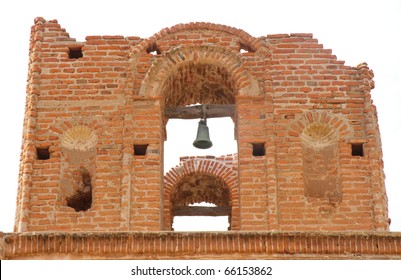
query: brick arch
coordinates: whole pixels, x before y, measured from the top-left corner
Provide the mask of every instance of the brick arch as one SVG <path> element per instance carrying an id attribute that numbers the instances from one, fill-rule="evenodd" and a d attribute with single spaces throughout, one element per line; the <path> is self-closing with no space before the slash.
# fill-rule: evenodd
<path id="1" fill-rule="evenodd" d="M 308 112 L 301 115 L 297 118 L 288 126 L 287 135 L 290 137 L 301 137 L 305 130 L 313 124 L 324 124 L 329 126 L 333 128 L 333 133 L 336 133 L 336 135 L 340 140 L 345 138 L 351 135 L 351 131 L 352 129 L 348 121 L 341 117 L 330 113 L 324 112 L 320 112 L 314 111 L 316 112 Z"/>
<path id="2" fill-rule="evenodd" d="M 209 157 L 196 157 L 185 160 L 165 174 L 164 179 L 163 199 L 164 211 L 164 225 L 165 229 L 170 230 L 173 218 L 172 213 L 172 195 L 182 179 L 195 174 L 203 174 L 216 176 L 224 182 L 229 191 L 231 211 L 231 230 L 237 230 L 240 228 L 239 201 L 238 178 L 236 167 L 236 163 L 231 158 L 231 162 L 208 156 Z"/>
<path id="3" fill-rule="evenodd" d="M 142 82 L 139 92 L 139 96 L 144 97 L 156 97 L 161 96 L 164 82 L 167 78 L 177 72 L 180 66 L 190 63 L 210 64 L 222 67 L 230 74 L 236 88 L 237 95 L 244 96 L 251 96 L 260 95 L 261 91 L 257 80 L 251 75 L 242 58 L 237 52 L 218 46 L 184 46 L 171 49 L 166 53 L 157 61 L 152 65 Z"/>
<path id="4" fill-rule="evenodd" d="M 72 119 L 62 120 L 55 125 L 51 127 L 50 126 L 50 131 L 52 131 L 55 136 L 60 140 L 64 135 L 68 131 L 78 126 L 83 126 L 87 127 L 91 130 L 92 130 L 96 137 L 101 137 L 101 135 L 103 135 L 105 127 L 106 127 L 103 122 L 96 120 L 87 120 L 87 121 L 81 118 L 70 118 Z"/>
<path id="5" fill-rule="evenodd" d="M 240 29 L 224 25 L 204 22 L 192 22 L 194 23 L 179 24 L 169 27 L 163 29 L 158 32 L 152 36 L 142 41 L 138 46 L 133 49 L 133 53 L 139 53 L 147 50 L 150 46 L 155 45 L 157 41 L 162 39 L 167 36 L 177 33 L 185 31 L 190 31 L 206 29 L 207 30 L 219 32 L 224 32 L 237 37 L 240 44 L 246 45 L 250 47 L 254 52 L 258 52 L 267 53 L 267 49 L 263 42 L 258 38 L 253 37 L 248 33 Z"/>

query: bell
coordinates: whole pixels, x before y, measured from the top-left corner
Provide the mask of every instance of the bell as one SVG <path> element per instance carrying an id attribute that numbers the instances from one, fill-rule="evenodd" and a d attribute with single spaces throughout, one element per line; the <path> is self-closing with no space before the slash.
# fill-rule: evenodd
<path id="1" fill-rule="evenodd" d="M 209 130 L 206 123 L 206 120 L 200 120 L 199 123 L 198 127 L 197 136 L 194 142 L 193 141 L 193 146 L 200 149 L 207 149 L 211 147 L 213 145 L 209 137 Z"/>

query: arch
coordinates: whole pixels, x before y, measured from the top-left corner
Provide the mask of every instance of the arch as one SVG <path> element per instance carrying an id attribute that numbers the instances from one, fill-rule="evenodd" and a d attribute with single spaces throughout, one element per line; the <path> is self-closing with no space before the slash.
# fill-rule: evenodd
<path id="1" fill-rule="evenodd" d="M 56 125 L 50 127 L 50 131 L 59 139 L 60 143 L 63 147 L 67 147 L 71 149 L 83 150 L 96 147 L 97 141 L 102 135 L 105 128 L 104 122 L 96 119 L 86 120 L 82 118 L 77 117 L 75 118 L 71 118 L 59 121 Z M 84 138 L 87 143 L 86 145 L 81 142 Z"/>
<path id="2" fill-rule="evenodd" d="M 231 50 L 217 46 L 184 46 L 182 47 L 173 48 L 169 51 L 160 59 L 154 62 L 142 81 L 139 93 L 140 97 L 156 98 L 160 95 L 167 78 L 175 74 L 181 66 L 191 63 L 198 64 L 205 64 L 214 65 L 222 67 L 230 74 L 235 86 L 235 91 L 241 96 L 253 96 L 261 94 L 258 82 L 254 77 L 252 77 L 243 60 L 239 54 Z"/>
<path id="3" fill-rule="evenodd" d="M 307 136 L 308 129 L 312 133 L 320 133 L 325 130 L 328 134 L 326 140 L 329 141 L 337 140 L 340 141 L 352 134 L 351 133 L 352 128 L 351 127 L 346 119 L 340 116 L 326 112 L 313 111 L 315 112 L 308 112 L 301 115 L 297 118 L 288 126 L 287 135 L 290 137 L 300 137 L 304 140 L 312 136 Z M 312 138 L 320 137 L 321 136 L 315 135 Z"/>
<path id="4" fill-rule="evenodd" d="M 152 36 L 148 38 L 143 40 L 138 46 L 133 49 L 132 53 L 138 53 L 146 51 L 150 46 L 155 45 L 157 41 L 174 34 L 186 31 L 204 30 L 208 30 L 218 32 L 222 32 L 238 37 L 239 44 L 247 47 L 255 52 L 268 52 L 262 40 L 259 39 L 252 36 L 248 33 L 240 29 L 224 25 L 205 22 L 191 22 L 193 23 L 179 24 L 165 28 L 156 33 Z"/>
<path id="5" fill-rule="evenodd" d="M 239 223 L 240 219 L 239 214 L 239 200 L 238 179 L 238 175 L 234 166 L 236 166 L 236 158 L 233 157 L 217 158 L 209 156 L 207 157 L 198 157 L 190 158 L 186 160 L 182 160 L 180 164 L 165 174 L 164 179 L 164 188 L 163 193 L 164 205 L 164 221 L 165 229 L 170 230 L 173 219 L 172 209 L 174 196 L 183 181 L 188 178 L 203 176 L 210 179 L 215 178 L 222 186 L 220 190 L 222 196 L 228 195 L 229 201 L 229 205 L 224 205 L 224 202 L 218 200 L 220 198 L 211 198 L 210 202 L 217 204 L 223 204 L 223 206 L 231 206 L 231 224 L 230 228 L 233 230 L 238 230 L 240 226 Z M 203 197 L 199 196 L 192 201 L 190 197 L 186 202 L 201 202 L 197 201 Z M 229 192 L 226 195 L 224 188 Z"/>

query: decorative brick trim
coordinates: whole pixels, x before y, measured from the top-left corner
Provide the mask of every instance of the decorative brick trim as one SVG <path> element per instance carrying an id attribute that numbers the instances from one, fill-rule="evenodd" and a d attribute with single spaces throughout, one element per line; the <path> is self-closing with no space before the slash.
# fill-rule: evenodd
<path id="1" fill-rule="evenodd" d="M 132 232 L 96 233 L 67 233 L 46 232 L 42 233 L 0 233 L 0 246 L 1 259 L 401 259 L 401 233 L 340 233 L 262 232 L 226 232 L 198 233 L 150 232 L 146 233 Z"/>

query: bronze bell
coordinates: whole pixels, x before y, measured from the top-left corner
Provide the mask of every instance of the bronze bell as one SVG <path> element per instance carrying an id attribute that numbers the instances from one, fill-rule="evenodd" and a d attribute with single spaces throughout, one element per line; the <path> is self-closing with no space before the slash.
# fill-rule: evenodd
<path id="1" fill-rule="evenodd" d="M 206 123 L 206 119 L 204 120 L 200 120 L 199 123 L 198 127 L 197 136 L 194 142 L 193 141 L 193 146 L 200 149 L 207 149 L 211 147 L 213 145 L 209 137 L 209 130 Z"/>

